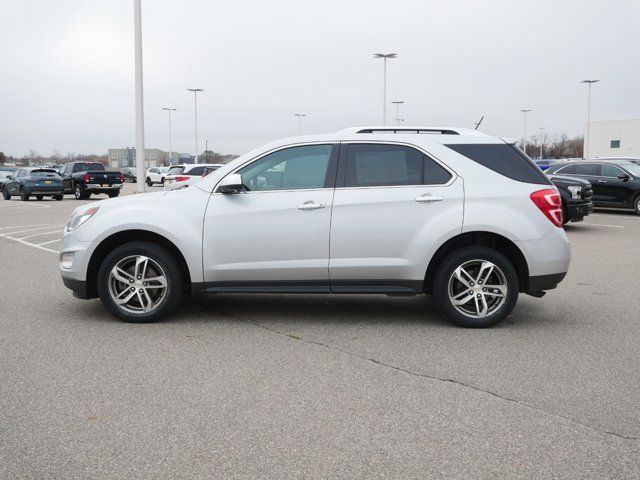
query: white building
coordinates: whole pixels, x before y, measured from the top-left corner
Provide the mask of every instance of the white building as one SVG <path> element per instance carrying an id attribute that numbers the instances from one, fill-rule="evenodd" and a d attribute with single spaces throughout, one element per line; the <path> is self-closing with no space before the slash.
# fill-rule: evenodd
<path id="1" fill-rule="evenodd" d="M 589 146 L 585 145 L 585 153 L 589 158 L 608 157 L 635 157 L 640 158 L 640 119 L 631 119 L 628 120 L 594 121 L 590 122 L 588 139 L 585 137 L 585 144 L 587 141 Z"/>
<path id="2" fill-rule="evenodd" d="M 136 167 L 136 155 L 135 148 L 127 147 L 126 148 L 108 149 L 108 156 L 110 168 L 119 169 L 125 167 Z M 177 163 L 181 161 L 184 156 L 190 156 L 187 154 L 181 154 L 177 152 L 172 152 L 171 159 L 169 159 L 169 153 L 159 149 L 145 149 L 145 168 L 162 166 L 168 163 Z"/>

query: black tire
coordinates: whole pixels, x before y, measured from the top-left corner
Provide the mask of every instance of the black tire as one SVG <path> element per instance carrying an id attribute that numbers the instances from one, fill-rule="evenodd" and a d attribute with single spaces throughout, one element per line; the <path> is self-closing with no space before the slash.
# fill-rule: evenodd
<path id="1" fill-rule="evenodd" d="M 109 198 L 114 198 L 119 196 L 119 190 L 115 191 L 113 191 L 107 192 Z"/>
<path id="2" fill-rule="evenodd" d="M 23 201 L 29 201 L 30 196 L 26 191 L 24 187 L 20 187 L 20 191 L 19 189 L 20 195 L 20 199 Z"/>
<path id="3" fill-rule="evenodd" d="M 161 186 L 163 186 L 165 181 L 165 179 L 166 178 L 162 177 L 160 182 Z"/>
<path id="4" fill-rule="evenodd" d="M 83 191 L 82 187 L 80 183 L 76 183 L 74 186 L 74 195 L 77 200 L 85 200 L 89 198 L 90 196 L 90 192 Z"/>
<path id="5" fill-rule="evenodd" d="M 633 201 L 633 207 L 636 214 L 640 216 L 640 193 L 638 196 L 637 194 Z"/>
<path id="6" fill-rule="evenodd" d="M 42 196 L 44 195 L 35 195 L 37 201 L 42 201 L 44 197 Z"/>
<path id="7" fill-rule="evenodd" d="M 153 183 L 150 178 L 151 177 L 147 177 L 146 180 L 146 185 L 150 187 L 154 184 Z"/>
<path id="8" fill-rule="evenodd" d="M 570 220 L 568 210 L 566 206 L 567 205 L 563 205 L 562 213 L 563 217 L 563 225 L 566 225 Z"/>
<path id="9" fill-rule="evenodd" d="M 493 326 L 499 323 L 509 315 L 517 302 L 519 286 L 517 274 L 511 262 L 503 255 L 497 251 L 486 247 L 465 247 L 450 254 L 439 266 L 436 272 L 433 284 L 433 296 L 435 304 L 443 315 L 459 326 L 470 328 L 485 328 Z M 481 318 L 469 316 L 458 310 L 453 304 L 449 295 L 449 282 L 457 268 L 473 260 L 488 261 L 494 264 L 503 274 L 507 290 L 503 302 L 499 308 L 490 314 Z M 478 285 L 472 284 L 474 288 L 483 289 Z M 474 295 L 470 295 L 472 300 Z"/>
<path id="10" fill-rule="evenodd" d="M 4 187 L 2 190 L 2 193 L 4 200 L 11 200 L 11 195 Z"/>
<path id="11" fill-rule="evenodd" d="M 105 308 L 114 316 L 126 322 L 135 323 L 149 323 L 159 321 L 173 311 L 181 299 L 183 287 L 183 281 L 181 269 L 174 255 L 162 247 L 153 243 L 139 241 L 135 241 L 120 246 L 107 255 L 100 267 L 97 279 L 98 293 Z M 153 260 L 163 269 L 166 277 L 166 291 L 164 297 L 155 309 L 147 313 L 134 313 L 124 310 L 115 303 L 111 296 L 109 285 L 109 276 L 111 271 L 117 263 L 126 258 L 135 255 L 143 255 Z"/>
<path id="12" fill-rule="evenodd" d="M 64 197 L 63 194 L 58 194 L 60 195 L 53 195 L 52 198 L 57 201 L 62 201 Z"/>

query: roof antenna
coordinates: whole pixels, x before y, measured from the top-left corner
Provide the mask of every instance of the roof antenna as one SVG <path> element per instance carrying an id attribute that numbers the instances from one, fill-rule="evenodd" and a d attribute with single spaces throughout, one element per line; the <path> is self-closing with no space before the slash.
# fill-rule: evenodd
<path id="1" fill-rule="evenodd" d="M 475 130 L 479 130 L 478 129 L 484 118 L 484 114 L 479 121 L 475 123 Z"/>

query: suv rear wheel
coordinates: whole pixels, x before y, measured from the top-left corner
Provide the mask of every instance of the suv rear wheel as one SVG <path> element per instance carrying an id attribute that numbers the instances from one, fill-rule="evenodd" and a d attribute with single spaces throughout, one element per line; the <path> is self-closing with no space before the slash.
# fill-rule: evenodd
<path id="1" fill-rule="evenodd" d="M 640 194 L 637 194 L 633 202 L 633 207 L 637 215 L 640 215 Z"/>
<path id="2" fill-rule="evenodd" d="M 131 242 L 116 248 L 104 260 L 99 270 L 97 280 L 98 292 L 102 302 L 109 312 L 126 322 L 141 323 L 155 322 L 170 313 L 177 305 L 182 295 L 183 283 L 180 267 L 172 254 L 161 246 L 147 242 Z"/>
<path id="3" fill-rule="evenodd" d="M 454 252 L 445 259 L 436 272 L 433 287 L 434 300 L 441 313 L 461 327 L 486 328 L 497 324 L 506 318 L 515 306 L 518 296 L 518 278 L 514 267 L 504 255 L 492 249 L 484 247 L 467 247 Z"/>

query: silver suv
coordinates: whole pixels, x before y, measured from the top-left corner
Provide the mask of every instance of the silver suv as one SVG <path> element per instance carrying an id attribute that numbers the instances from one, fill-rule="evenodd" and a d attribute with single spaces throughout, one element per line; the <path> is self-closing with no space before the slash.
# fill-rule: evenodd
<path id="1" fill-rule="evenodd" d="M 472 130 L 457 128 L 417 128 L 359 127 L 325 135 L 289 138 L 261 147 L 225 165 L 188 188 L 102 201 L 77 208 L 68 223 L 60 252 L 60 269 L 65 284 L 81 299 L 100 297 L 107 310 L 124 321 L 155 322 L 173 311 L 183 293 L 205 293 L 432 294 L 439 310 L 456 324 L 467 327 L 486 327 L 497 324 L 513 310 L 520 292 L 540 297 L 564 278 L 570 262 L 570 245 L 562 226 L 562 207 L 558 191 L 530 159 L 508 141 Z"/>

